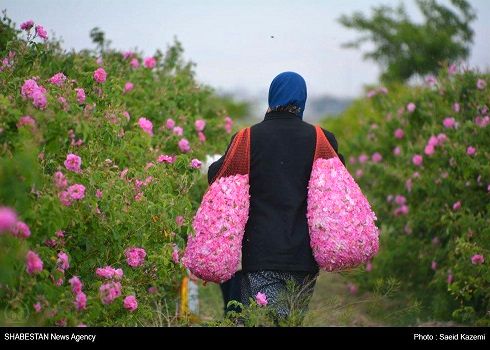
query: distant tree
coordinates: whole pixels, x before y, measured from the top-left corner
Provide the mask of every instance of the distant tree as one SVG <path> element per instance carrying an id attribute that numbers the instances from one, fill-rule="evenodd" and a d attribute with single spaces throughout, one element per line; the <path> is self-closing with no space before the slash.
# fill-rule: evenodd
<path id="1" fill-rule="evenodd" d="M 109 48 L 111 42 L 110 40 L 106 40 L 105 35 L 105 34 L 100 28 L 96 27 L 90 31 L 90 39 L 91 37 L 93 43 L 97 45 L 97 50 L 101 53 Z"/>
<path id="2" fill-rule="evenodd" d="M 412 21 L 408 16 L 402 2 L 398 7 L 380 6 L 372 9 L 372 17 L 368 18 L 359 12 L 354 13 L 351 17 L 344 15 L 339 18 L 339 22 L 345 27 L 359 31 L 364 34 L 355 41 L 344 44 L 344 47 L 353 48 L 358 48 L 365 43 L 372 43 L 374 46 L 373 50 L 365 53 L 363 58 L 372 60 L 381 65 L 384 70 L 380 78 L 385 82 L 398 81 L 405 81 L 415 75 L 424 75 L 430 73 L 436 73 L 441 63 L 467 58 L 470 52 L 470 47 L 473 42 L 474 33 L 470 26 L 471 22 L 477 18 L 475 12 L 467 0 L 450 0 L 452 7 L 448 7 L 440 4 L 435 0 L 416 0 L 416 4 L 423 16 L 423 20 L 420 24 Z"/>

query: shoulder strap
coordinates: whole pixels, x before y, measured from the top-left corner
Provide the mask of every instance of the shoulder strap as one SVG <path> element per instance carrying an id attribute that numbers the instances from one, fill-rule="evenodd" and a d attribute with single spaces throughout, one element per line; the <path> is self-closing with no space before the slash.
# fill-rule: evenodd
<path id="1" fill-rule="evenodd" d="M 242 175 L 249 174 L 250 168 L 250 128 L 246 128 L 239 131 L 235 137 L 225 157 L 225 159 L 219 171 L 214 178 L 212 182 L 221 177 L 225 177 L 240 174 Z"/>
<path id="2" fill-rule="evenodd" d="M 322 129 L 319 125 L 315 125 L 316 133 L 316 142 L 315 153 L 313 161 L 314 161 L 319 158 L 329 159 L 337 156 L 336 152 L 334 150 L 330 144 L 330 143 L 326 137 Z"/>

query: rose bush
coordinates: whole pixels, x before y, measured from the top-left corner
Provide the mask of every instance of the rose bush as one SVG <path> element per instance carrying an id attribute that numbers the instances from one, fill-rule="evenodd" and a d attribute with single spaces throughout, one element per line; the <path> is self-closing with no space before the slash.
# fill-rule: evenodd
<path id="1" fill-rule="evenodd" d="M 185 271 L 177 259 L 191 230 L 191 220 L 207 183 L 199 171 L 200 160 L 225 148 L 231 131 L 231 120 L 227 116 L 225 107 L 232 106 L 232 102 L 216 96 L 211 89 L 196 82 L 192 63 L 183 61 L 181 45 L 176 42 L 164 53 L 158 51 L 149 59 L 136 52 L 122 53 L 108 49 L 101 51 L 64 52 L 57 41 L 48 39 L 44 27 L 28 20 L 19 31 L 5 15 L 0 24 L 0 52 L 2 63 L 0 74 L 0 294 L 0 324 L 55 325 L 143 325 L 154 316 L 154 306 L 161 303 L 170 317 L 175 315 L 179 284 Z M 175 134 L 168 127 L 169 120 L 181 130 Z"/>
<path id="2" fill-rule="evenodd" d="M 378 280 L 394 276 L 400 283 L 402 297 L 411 303 L 416 299 L 422 302 L 420 319 L 450 320 L 473 324 L 490 325 L 490 271 L 488 263 L 490 252 L 490 90 L 487 85 L 490 75 L 452 65 L 447 69 L 441 69 L 441 73 L 422 86 L 396 86 L 370 90 L 366 98 L 355 102 L 339 119 L 329 119 L 324 124 L 336 134 L 342 153 L 347 155 L 350 170 L 369 199 L 378 218 L 381 230 L 380 252 L 364 271 L 355 277 L 360 286 L 366 288 L 374 287 Z"/>

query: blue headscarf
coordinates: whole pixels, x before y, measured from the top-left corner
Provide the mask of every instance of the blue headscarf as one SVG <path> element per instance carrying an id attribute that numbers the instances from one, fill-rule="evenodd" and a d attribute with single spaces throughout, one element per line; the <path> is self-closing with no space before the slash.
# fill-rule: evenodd
<path id="1" fill-rule="evenodd" d="M 269 91 L 268 102 L 270 110 L 279 110 L 281 107 L 292 106 L 296 107 L 294 112 L 298 117 L 302 119 L 307 97 L 307 90 L 305 80 L 298 74 L 294 72 L 283 72 L 275 77 L 270 86 Z"/>

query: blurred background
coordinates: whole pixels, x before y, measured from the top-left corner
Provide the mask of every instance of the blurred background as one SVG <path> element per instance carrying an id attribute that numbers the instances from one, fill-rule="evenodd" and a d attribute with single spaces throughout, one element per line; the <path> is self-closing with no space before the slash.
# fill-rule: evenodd
<path id="1" fill-rule="evenodd" d="M 416 23 L 423 23 L 423 15 L 415 1 L 362 0 L 358 1 L 332 0 L 325 1 L 271 0 L 228 1 L 214 0 L 205 1 L 191 0 L 184 1 L 120 0 L 51 0 L 43 1 L 21 0 L 3 0 L 2 7 L 8 10 L 9 17 L 19 23 L 30 17 L 49 28 L 48 32 L 62 39 L 64 48 L 80 50 L 95 47 L 88 33 L 96 27 L 103 31 L 112 48 L 119 50 L 138 49 L 150 56 L 155 50 L 164 48 L 176 38 L 181 42 L 185 50 L 184 57 L 196 63 L 197 79 L 217 89 L 220 94 L 230 95 L 250 103 L 249 117 L 261 119 L 267 106 L 267 93 L 270 82 L 280 72 L 290 70 L 302 74 L 307 81 L 309 97 L 305 111 L 305 119 L 314 123 L 328 114 L 338 114 L 356 97 L 363 93 L 363 86 L 377 83 L 380 69 L 376 62 L 363 60 L 363 51 L 344 49 L 342 45 L 358 37 L 358 33 L 345 27 L 337 20 L 343 15 L 350 15 L 357 11 L 368 14 L 370 9 L 382 5 L 396 6 L 403 4 L 407 15 Z M 471 24 L 474 34 L 471 52 L 465 60 L 471 66 L 488 68 L 490 64 L 490 4 L 488 0 L 471 0 L 470 3 L 478 16 Z M 445 0 L 438 3 L 451 7 L 450 1 Z"/>

